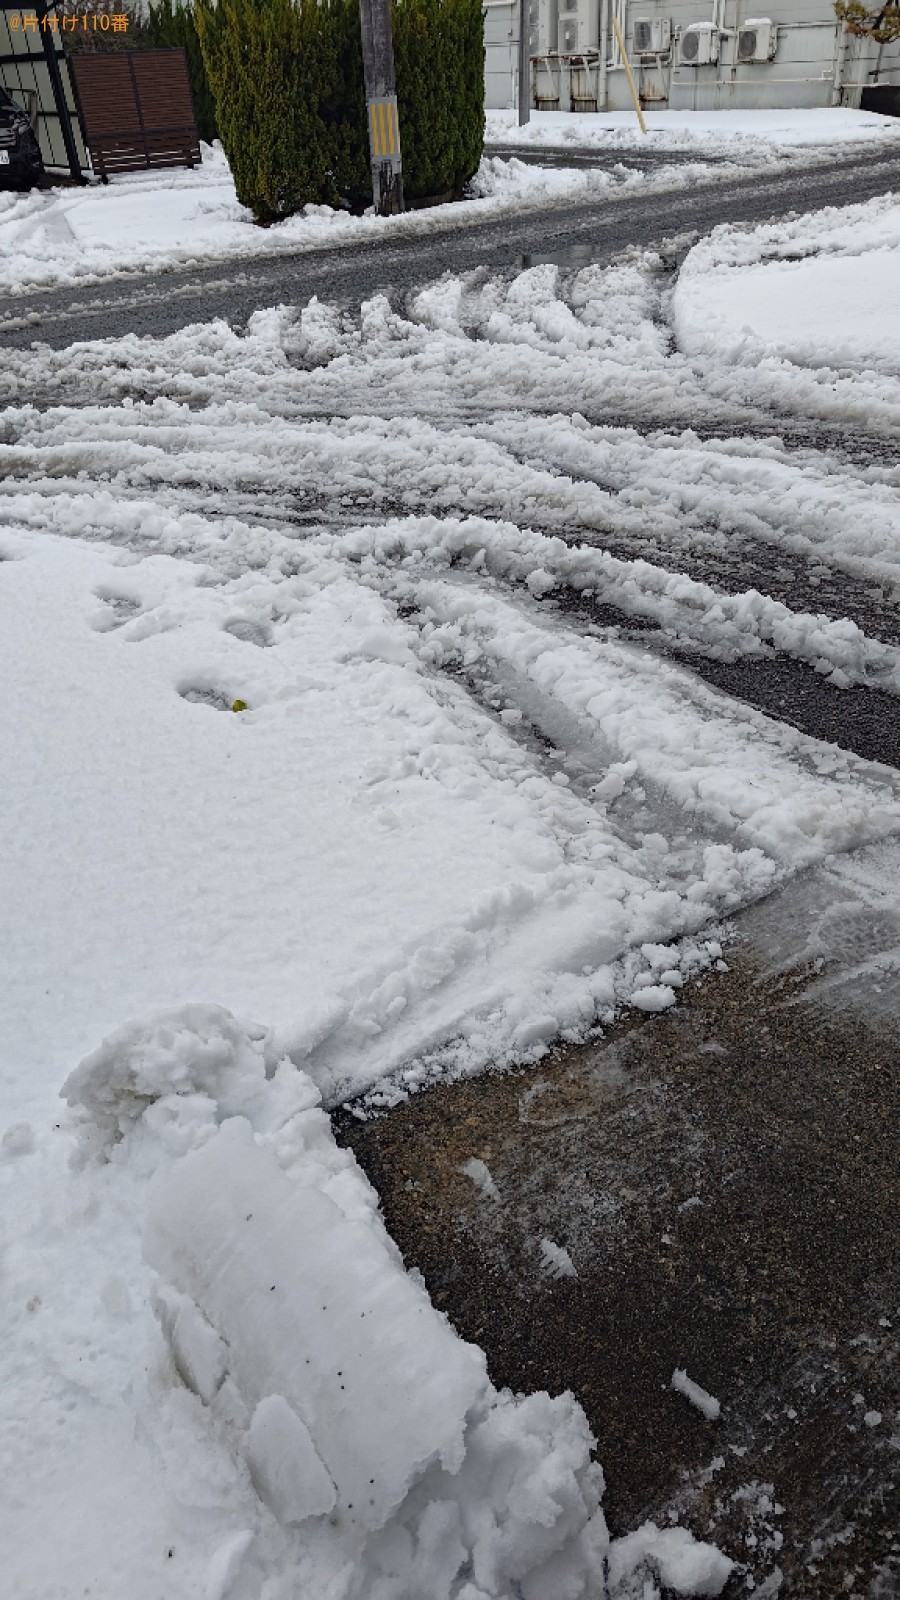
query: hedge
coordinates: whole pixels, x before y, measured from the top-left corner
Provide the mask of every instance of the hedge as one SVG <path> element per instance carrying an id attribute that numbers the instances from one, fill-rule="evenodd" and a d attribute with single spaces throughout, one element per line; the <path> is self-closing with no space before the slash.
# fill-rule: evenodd
<path id="1" fill-rule="evenodd" d="M 215 100 L 219 133 L 234 176 L 238 197 L 263 224 L 279 220 L 308 203 L 366 205 L 371 192 L 358 0 L 195 0 L 196 30 Z M 392 11 L 405 193 L 408 201 L 460 192 L 481 161 L 484 121 L 483 26 L 482 0 L 393 0 Z"/>

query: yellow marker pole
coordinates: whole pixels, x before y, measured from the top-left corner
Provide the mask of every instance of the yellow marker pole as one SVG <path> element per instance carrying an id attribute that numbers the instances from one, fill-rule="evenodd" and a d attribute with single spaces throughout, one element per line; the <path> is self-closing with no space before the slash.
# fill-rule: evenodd
<path id="1" fill-rule="evenodd" d="M 643 115 L 635 82 L 618 18 L 613 10 L 612 20 L 613 26 L 622 58 L 628 81 L 635 111 L 643 134 L 647 134 L 647 128 Z"/>

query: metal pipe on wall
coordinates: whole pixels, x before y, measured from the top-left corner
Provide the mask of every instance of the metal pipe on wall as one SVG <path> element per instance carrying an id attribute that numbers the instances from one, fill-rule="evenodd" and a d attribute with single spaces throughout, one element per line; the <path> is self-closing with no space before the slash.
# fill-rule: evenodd
<path id="1" fill-rule="evenodd" d="M 599 36 L 598 95 L 598 109 L 602 111 L 608 110 L 608 66 L 609 46 L 610 0 L 602 0 L 600 17 Z"/>
<path id="2" fill-rule="evenodd" d="M 518 125 L 522 126 L 529 123 L 531 107 L 530 33 L 530 0 L 519 0 L 518 81 Z"/>

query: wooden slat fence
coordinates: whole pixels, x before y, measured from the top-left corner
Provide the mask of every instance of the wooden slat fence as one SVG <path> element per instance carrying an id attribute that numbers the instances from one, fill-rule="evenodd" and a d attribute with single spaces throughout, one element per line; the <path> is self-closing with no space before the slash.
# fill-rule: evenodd
<path id="1" fill-rule="evenodd" d="M 185 53 L 180 47 L 145 51 L 73 54 L 70 58 L 81 119 L 94 170 L 105 179 L 113 173 L 149 168 L 199 164 L 201 157 Z"/>

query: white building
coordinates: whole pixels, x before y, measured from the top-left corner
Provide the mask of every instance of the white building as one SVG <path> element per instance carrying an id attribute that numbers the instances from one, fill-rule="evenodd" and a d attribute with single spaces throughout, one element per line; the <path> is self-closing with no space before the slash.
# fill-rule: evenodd
<path id="1" fill-rule="evenodd" d="M 900 114 L 900 41 L 883 46 L 868 38 L 851 36 L 835 16 L 832 0 L 777 0 L 770 15 L 759 17 L 760 0 L 525 0 L 529 8 L 532 104 L 538 108 L 568 111 L 627 110 L 632 102 L 611 19 L 618 16 L 642 101 L 647 107 L 678 110 L 750 109 L 844 105 Z M 517 101 L 518 0 L 485 0 L 486 96 L 488 108 L 509 108 Z"/>

